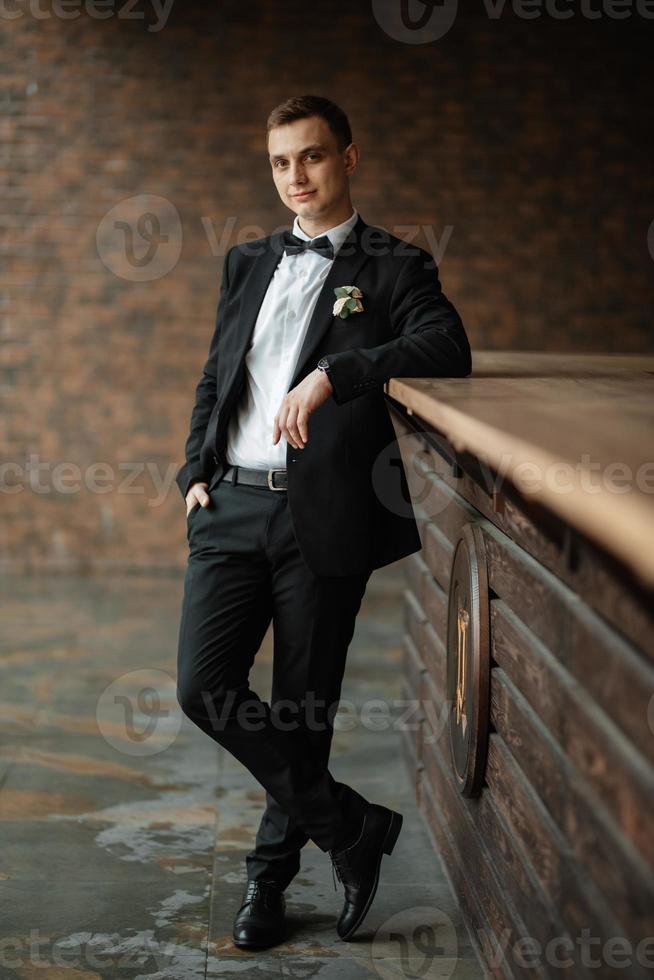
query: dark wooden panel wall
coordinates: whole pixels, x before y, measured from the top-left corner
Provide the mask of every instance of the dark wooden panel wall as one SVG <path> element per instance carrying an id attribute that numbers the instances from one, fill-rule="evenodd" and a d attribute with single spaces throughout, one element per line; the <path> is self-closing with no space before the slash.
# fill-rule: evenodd
<path id="1" fill-rule="evenodd" d="M 404 732 L 407 761 L 415 781 L 417 798 L 491 976 L 504 978 L 617 977 L 642 978 L 652 975 L 654 923 L 654 733 L 651 728 L 654 687 L 653 599 L 607 557 L 542 511 L 523 502 L 505 486 L 500 493 L 488 492 L 480 465 L 437 438 L 440 451 L 420 432 L 420 420 L 392 411 L 420 524 L 423 549 L 408 559 L 405 596 L 404 673 L 405 697 L 419 701 L 420 727 Z M 481 795 L 467 798 L 460 794 L 450 760 L 447 690 L 447 630 L 449 578 L 454 549 L 464 526 L 471 522 L 480 529 L 485 547 L 489 586 L 490 648 L 490 737 Z"/>

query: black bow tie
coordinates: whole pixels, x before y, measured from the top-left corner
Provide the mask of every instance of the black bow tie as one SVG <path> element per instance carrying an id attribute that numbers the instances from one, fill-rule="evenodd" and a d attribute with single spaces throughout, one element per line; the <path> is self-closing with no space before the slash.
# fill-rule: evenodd
<path id="1" fill-rule="evenodd" d="M 289 254 L 297 254 L 307 250 L 313 250 L 324 257 L 330 259 L 334 257 L 334 251 L 332 243 L 327 235 L 323 235 L 317 238 L 310 240 L 303 240 L 286 229 L 283 233 L 282 240 L 285 252 Z"/>

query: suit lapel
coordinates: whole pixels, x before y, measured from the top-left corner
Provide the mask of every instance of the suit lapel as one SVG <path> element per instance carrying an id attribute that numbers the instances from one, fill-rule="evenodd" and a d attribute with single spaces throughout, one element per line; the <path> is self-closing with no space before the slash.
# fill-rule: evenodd
<path id="1" fill-rule="evenodd" d="M 281 235 L 272 235 L 263 254 L 253 260 L 244 288 L 244 296 L 238 318 L 227 325 L 223 332 L 223 349 L 218 359 L 218 370 L 220 375 L 221 367 L 225 366 L 228 373 L 224 379 L 219 377 L 218 390 L 227 394 L 231 389 L 237 374 L 241 371 L 260 308 L 275 270 L 281 258 Z"/>
<path id="2" fill-rule="evenodd" d="M 344 285 L 356 285 L 356 277 L 368 257 L 363 249 L 362 237 L 367 225 L 360 215 L 346 238 L 334 259 L 330 270 L 323 284 L 310 319 L 288 390 L 296 386 L 307 362 L 314 352 L 334 319 L 332 311 L 335 300 L 334 287 Z M 259 311 L 274 273 L 283 253 L 281 241 L 282 232 L 271 235 L 266 251 L 254 261 L 245 289 L 245 294 L 236 328 L 225 330 L 223 351 L 219 359 L 219 365 L 229 365 L 228 377 L 220 380 L 219 390 L 229 391 L 243 363 L 254 329 Z"/>
<path id="3" fill-rule="evenodd" d="M 324 282 L 313 310 L 297 360 L 293 376 L 287 392 L 297 385 L 308 360 L 312 357 L 322 338 L 334 320 L 333 307 L 336 297 L 333 289 L 338 286 L 356 285 L 356 277 L 369 256 L 363 250 L 362 237 L 367 225 L 360 215 L 333 260 L 331 268 Z"/>

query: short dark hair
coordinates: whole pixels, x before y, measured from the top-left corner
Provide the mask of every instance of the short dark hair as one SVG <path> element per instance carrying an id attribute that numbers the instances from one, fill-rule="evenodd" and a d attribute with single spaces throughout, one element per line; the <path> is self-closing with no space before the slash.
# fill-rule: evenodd
<path id="1" fill-rule="evenodd" d="M 274 108 L 268 118 L 267 123 L 266 138 L 271 129 L 311 116 L 319 116 L 325 119 L 336 138 L 339 151 L 343 151 L 352 141 L 352 134 L 349 122 L 346 114 L 338 105 L 323 97 L 311 95 L 303 95 L 288 99 Z"/>

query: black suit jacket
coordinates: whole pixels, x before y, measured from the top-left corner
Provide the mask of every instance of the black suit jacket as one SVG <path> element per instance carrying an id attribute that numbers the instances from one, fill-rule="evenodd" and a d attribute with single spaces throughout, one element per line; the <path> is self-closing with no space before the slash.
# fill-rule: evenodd
<path id="1" fill-rule="evenodd" d="M 421 545 L 398 445 L 382 386 L 391 377 L 463 377 L 471 373 L 471 350 L 459 314 L 442 291 L 434 258 L 427 252 L 365 222 L 360 215 L 333 262 L 317 300 L 288 390 L 314 369 L 321 355 L 328 358 L 334 392 L 308 419 L 308 442 L 303 450 L 287 444 L 288 502 L 299 547 L 310 568 L 318 575 L 346 575 L 385 565 L 420 549 Z M 185 451 L 186 461 L 175 478 L 184 498 L 193 482 L 205 480 L 213 490 L 228 466 L 225 456 L 228 420 L 245 388 L 245 358 L 261 304 L 283 251 L 280 233 L 229 248 L 225 258 L 214 332 L 201 377 L 197 385 Z M 362 291 L 363 312 L 354 312 L 344 319 L 333 315 L 334 287 L 355 284 Z"/>

